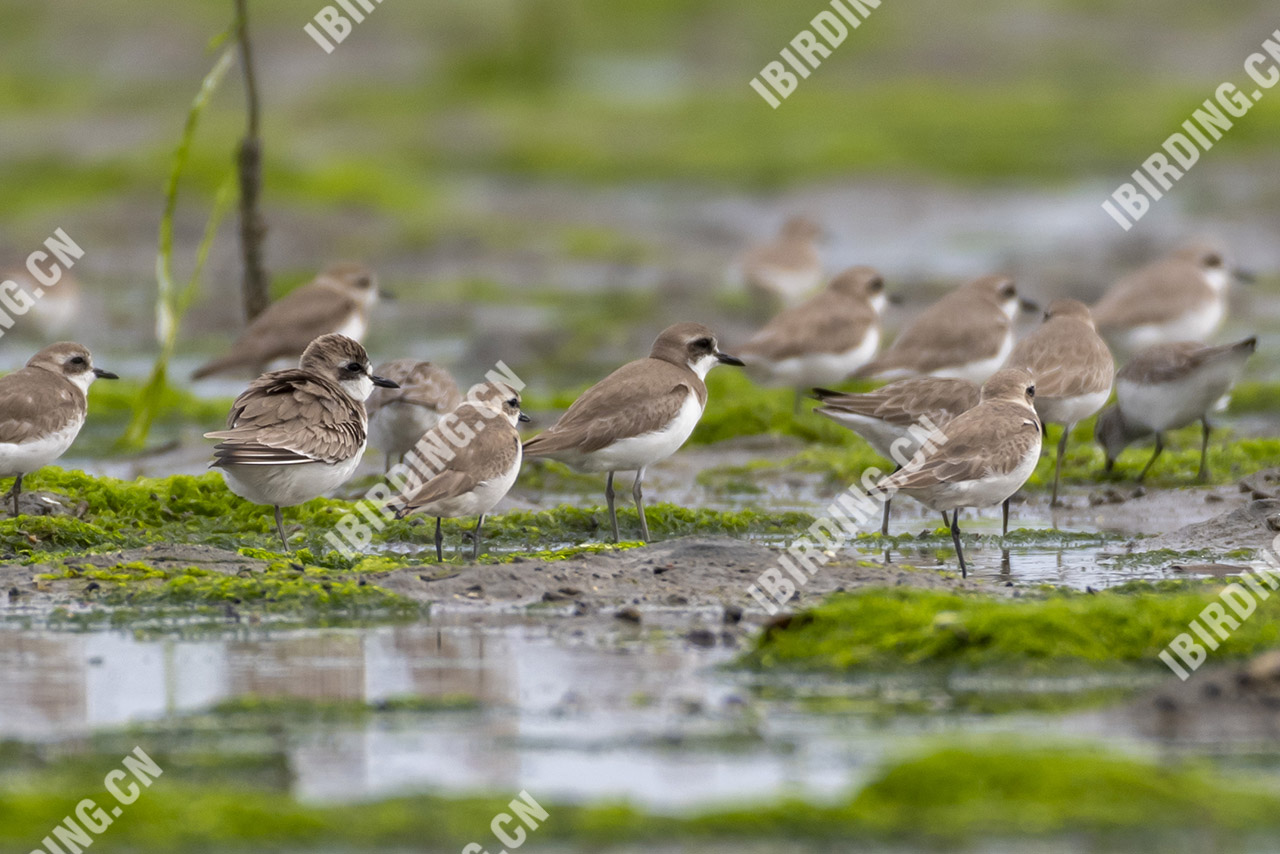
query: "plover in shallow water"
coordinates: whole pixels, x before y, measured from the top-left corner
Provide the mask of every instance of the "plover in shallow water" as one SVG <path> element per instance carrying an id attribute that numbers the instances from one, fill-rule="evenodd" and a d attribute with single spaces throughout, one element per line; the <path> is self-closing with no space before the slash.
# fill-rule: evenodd
<path id="1" fill-rule="evenodd" d="M 373 273 L 363 265 L 344 263 L 330 267 L 310 282 L 297 288 L 279 300 L 270 304 L 237 338 L 229 353 L 202 366 L 193 373 L 192 378 L 199 379 L 216 374 L 237 371 L 260 373 L 278 359 L 297 359 L 314 339 L 330 333 L 340 334 L 359 342 L 367 331 L 369 310 L 379 298 L 378 283 Z"/>
<path id="2" fill-rule="evenodd" d="M 787 220 L 775 240 L 749 250 L 740 262 L 740 272 L 749 292 L 758 297 L 788 305 L 796 304 L 821 287 L 823 279 L 823 267 L 817 244 L 822 232 L 821 227 L 807 218 L 797 216 Z"/>
<path id="3" fill-rule="evenodd" d="M 1111 471 L 1118 456 L 1128 444 L 1154 434 L 1156 449 L 1136 479 L 1142 481 L 1164 449 L 1164 432 L 1200 421 L 1203 427 L 1198 479 L 1208 479 L 1207 450 L 1211 428 L 1209 414 L 1240 377 L 1246 361 L 1256 350 L 1257 338 L 1251 337 L 1233 344 L 1211 347 L 1195 342 L 1180 342 L 1156 345 L 1137 354 L 1116 375 L 1117 403 L 1100 414 L 1095 430 L 1095 437 L 1106 453 L 1106 471 Z"/>
<path id="4" fill-rule="evenodd" d="M 859 266 L 845 271 L 833 279 L 824 291 L 799 305 L 781 312 L 738 349 L 738 356 L 745 362 L 748 375 L 762 384 L 794 388 L 798 393 L 813 386 L 839 383 L 871 359 L 878 349 L 880 340 L 880 314 L 886 303 L 884 280 L 874 268 Z"/>
<path id="5" fill-rule="evenodd" d="M 1014 340 L 1013 319 L 1021 309 L 1032 305 L 1020 299 L 1013 280 L 1004 276 L 987 276 L 968 283 L 950 293 L 926 309 L 909 324 L 879 357 L 855 372 L 855 376 L 890 380 L 919 375 L 961 378 L 977 383 L 983 382 L 1002 366 L 1012 349 Z"/>
<path id="6" fill-rule="evenodd" d="M 821 403 L 816 412 L 848 428 L 867 441 L 876 452 L 901 468 L 904 460 L 911 460 L 921 448 L 933 428 L 945 428 L 955 417 L 977 405 L 980 399 L 979 386 L 961 378 L 915 377 L 894 382 L 872 392 L 859 394 L 842 393 L 819 388 L 813 390 Z M 887 536 L 891 499 L 885 499 L 881 533 Z"/>
<path id="7" fill-rule="evenodd" d="M 288 551 L 280 507 L 296 505 L 327 494 L 345 482 L 357 468 L 367 442 L 367 418 L 363 403 L 375 386 L 394 388 L 396 383 L 372 374 L 367 353 L 359 343 L 343 335 L 331 334 L 319 337 L 305 349 L 297 368 L 270 372 L 258 378 L 234 401 L 225 429 L 204 434 L 218 441 L 211 466 L 220 469 L 230 491 L 252 503 L 274 507 L 275 523 L 284 549 Z"/>
<path id="8" fill-rule="evenodd" d="M 92 357 L 88 349 L 73 342 L 61 342 L 45 347 L 29 359 L 24 367 L 0 378 L 0 477 L 14 477 L 14 483 L 7 494 L 12 500 L 12 514 L 17 517 L 23 477 L 56 460 L 69 449 L 85 422 L 88 389 L 97 378 L 116 379 L 116 374 L 93 366 Z"/>
<path id="9" fill-rule="evenodd" d="M 436 517 L 434 544 L 438 561 L 443 559 L 442 517 L 477 517 L 473 541 L 472 560 L 479 558 L 482 527 L 486 516 L 507 494 L 517 478 L 523 458 L 517 423 L 530 420 L 521 411 L 519 393 L 499 383 L 487 383 L 471 388 L 465 401 L 446 417 L 450 434 L 468 437 L 440 470 L 426 481 L 409 489 L 390 505 L 399 519 L 417 513 Z M 433 431 L 443 431 L 446 425 L 443 420 Z"/>
<path id="10" fill-rule="evenodd" d="M 704 378 L 716 364 L 743 365 L 741 360 L 720 351 L 713 331 L 699 323 L 679 323 L 664 330 L 655 341 L 648 357 L 626 364 L 583 393 L 553 426 L 524 444 L 525 456 L 553 458 L 585 472 L 607 472 L 606 496 L 614 540 L 619 540 L 613 485 L 615 471 L 636 471 L 632 494 L 638 511 L 642 540 L 650 539 L 643 502 L 642 483 L 647 467 L 675 453 L 690 436 L 701 417 L 708 399 Z"/>
<path id="11" fill-rule="evenodd" d="M 437 423 L 442 415 L 452 411 L 462 402 L 462 396 L 454 380 L 447 370 L 430 362 L 411 359 L 399 359 L 380 364 L 374 368 L 374 373 L 398 384 L 399 388 L 389 389 L 375 388 L 365 404 L 369 420 L 369 444 L 384 453 L 387 470 L 416 444 L 421 437 Z"/>
<path id="12" fill-rule="evenodd" d="M 1191 245 L 1119 279 L 1092 307 L 1093 318 L 1101 334 L 1121 352 L 1132 353 L 1158 343 L 1209 340 L 1220 328 L 1227 314 L 1229 285 L 1233 279 L 1248 279 L 1249 275 L 1230 266 L 1223 250 L 1211 245 Z"/>
<path id="13" fill-rule="evenodd" d="M 919 465 L 909 466 L 885 478 L 879 485 L 880 492 L 900 491 L 941 514 L 949 526 L 963 576 L 968 574 L 962 548 L 958 521 L 960 509 L 993 506 L 1003 503 L 1021 488 L 1034 470 L 1040 454 L 1042 427 L 1034 406 L 1036 388 L 1031 374 L 1022 369 L 1003 369 L 992 376 L 983 386 L 979 404 L 956 417 L 945 429 L 946 442 L 935 446 Z"/>
<path id="14" fill-rule="evenodd" d="M 1110 397 L 1115 371 L 1114 360 L 1106 344 L 1096 331 L 1087 305 L 1072 299 L 1059 299 L 1052 302 L 1046 312 L 1044 323 L 1016 345 L 1008 360 L 1007 367 L 1026 369 L 1036 380 L 1035 407 L 1043 423 L 1062 424 L 1063 430 L 1057 449 L 1051 506 L 1057 506 L 1061 466 L 1070 433 L 1076 424 L 1099 411 Z"/>

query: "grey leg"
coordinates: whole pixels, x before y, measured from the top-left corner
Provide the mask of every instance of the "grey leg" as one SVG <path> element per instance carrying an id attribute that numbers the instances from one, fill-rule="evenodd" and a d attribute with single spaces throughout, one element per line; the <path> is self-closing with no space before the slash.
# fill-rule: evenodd
<path id="1" fill-rule="evenodd" d="M 951 521 L 948 516 L 946 511 L 941 511 L 942 516 L 945 527 L 951 528 Z"/>
<path id="2" fill-rule="evenodd" d="M 19 514 L 19 496 L 21 492 L 21 488 L 24 474 L 17 474 L 12 487 L 8 494 L 12 497 L 13 516 L 16 518 Z"/>
<path id="3" fill-rule="evenodd" d="M 283 524 L 281 506 L 274 506 L 274 514 L 277 531 L 279 536 L 285 553 L 291 553 L 287 543 L 287 539 L 284 531 Z"/>
<path id="4" fill-rule="evenodd" d="M 606 497 L 614 543 L 620 542 L 620 538 L 615 506 L 615 495 L 613 483 L 614 479 L 614 472 L 610 471 L 608 474 L 606 484 Z"/>
<path id="5" fill-rule="evenodd" d="M 962 573 L 962 578 L 967 578 L 967 569 L 962 548 L 958 523 L 958 509 L 953 510 L 950 528 L 953 541 Z"/>
<path id="6" fill-rule="evenodd" d="M 1051 506 L 1059 506 L 1058 498 L 1061 464 L 1066 449 L 1067 441 L 1074 424 L 1064 426 L 1063 432 L 1058 444 L 1057 453 L 1057 457 L 1055 463 L 1055 473 L 1052 493 Z"/>
<path id="7" fill-rule="evenodd" d="M 1207 450 L 1209 442 L 1210 434 L 1212 428 L 1206 417 L 1202 417 L 1202 444 L 1199 471 L 1197 477 L 1199 481 L 1204 482 L 1209 479 L 1209 474 L 1207 466 Z"/>
<path id="8" fill-rule="evenodd" d="M 642 485 L 642 481 L 645 471 L 642 466 L 637 472 L 632 491 L 638 513 L 640 524 L 642 540 L 646 543 L 650 542 L 650 537 L 643 500 Z"/>
<path id="9" fill-rule="evenodd" d="M 478 560 L 480 548 L 481 534 L 481 530 L 485 517 L 482 513 L 478 518 L 475 530 L 473 535 L 474 539 L 472 560 Z"/>
<path id="10" fill-rule="evenodd" d="M 1010 498 L 1006 498 L 1002 505 L 1002 537 L 1008 536 L 1010 503 Z"/>
<path id="11" fill-rule="evenodd" d="M 1156 433 L 1155 449 L 1153 455 L 1141 471 L 1137 479 L 1138 482 L 1142 482 L 1156 460 L 1161 454 L 1163 450 L 1163 433 Z"/>
<path id="12" fill-rule="evenodd" d="M 888 536 L 889 520 L 890 515 L 891 499 L 886 498 L 884 502 L 881 531 L 882 536 Z"/>
<path id="13" fill-rule="evenodd" d="M 442 528 L 442 522 L 440 517 L 437 517 L 434 541 L 437 557 L 437 562 L 442 562 L 443 558 L 442 553 L 442 545 L 443 541 Z"/>

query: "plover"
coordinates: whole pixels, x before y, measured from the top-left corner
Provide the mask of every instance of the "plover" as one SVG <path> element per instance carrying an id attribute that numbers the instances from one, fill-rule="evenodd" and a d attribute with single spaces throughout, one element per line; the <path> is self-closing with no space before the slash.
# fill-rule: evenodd
<path id="1" fill-rule="evenodd" d="M 1020 369 L 1002 369 L 995 374 L 983 385 L 979 404 L 950 421 L 944 432 L 948 441 L 936 446 L 919 466 L 909 466 L 885 478 L 879 485 L 881 491 L 898 490 L 940 513 L 949 526 L 963 576 L 967 576 L 958 523 L 960 509 L 992 506 L 1003 503 L 1023 485 L 1035 469 L 1041 449 L 1041 424 L 1035 409 L 1036 385 L 1030 373 Z"/>
<path id="2" fill-rule="evenodd" d="M 1155 451 L 1136 479 L 1142 481 L 1164 449 L 1164 432 L 1200 421 L 1202 425 L 1201 455 L 1198 477 L 1202 481 L 1208 478 L 1207 449 L 1211 428 L 1209 413 L 1240 377 L 1246 361 L 1256 350 L 1257 338 L 1251 337 L 1233 344 L 1211 347 L 1193 341 L 1154 345 L 1138 354 L 1116 374 L 1117 403 L 1100 414 L 1095 430 L 1095 437 L 1106 453 L 1106 471 L 1111 471 L 1119 454 L 1130 443 L 1155 433 Z"/>
<path id="3" fill-rule="evenodd" d="M 413 447 L 422 436 L 436 424 L 442 415 L 455 409 L 462 401 L 462 396 L 454 380 L 447 370 L 430 362 L 411 359 L 398 359 L 375 366 L 374 373 L 398 383 L 398 389 L 375 388 L 365 404 L 369 419 L 369 444 L 383 452 L 386 458 L 386 469 Z"/>
<path id="4" fill-rule="evenodd" d="M 917 377 L 898 381 L 868 393 L 848 394 L 818 388 L 813 391 L 821 402 L 816 412 L 848 428 L 867 441 L 877 453 L 901 466 L 900 460 L 910 460 L 920 449 L 930 428 L 945 428 L 955 417 L 977 405 L 980 399 L 980 388 L 968 380 L 953 378 Z M 881 533 L 887 536 L 891 500 L 885 499 Z"/>
<path id="5" fill-rule="evenodd" d="M 0 282 L 11 280 L 34 299 L 22 322 L 24 330 L 28 321 L 34 322 L 35 330 L 43 340 L 60 337 L 74 330 L 77 324 L 81 305 L 81 289 L 79 281 L 69 270 L 63 269 L 58 270 L 59 277 L 54 285 L 46 285 L 38 281 L 28 270 L 19 268 L 0 273 Z"/>
<path id="6" fill-rule="evenodd" d="M 1206 342 L 1219 330 L 1226 316 L 1229 285 L 1233 278 L 1247 279 L 1248 275 L 1231 267 L 1221 249 L 1208 245 L 1191 245 L 1119 279 L 1091 309 L 1098 329 L 1118 350 L 1131 353 L 1155 344 L 1193 340 Z"/>
<path id="7" fill-rule="evenodd" d="M 446 464 L 444 468 L 424 483 L 417 485 L 391 504 L 399 519 L 419 512 L 436 517 L 435 544 L 438 561 L 443 560 L 441 518 L 446 517 L 477 516 L 471 559 L 478 559 L 482 526 L 486 516 L 506 495 L 518 476 L 523 456 L 517 423 L 530 421 L 520 410 L 520 394 L 502 384 L 486 383 L 474 387 L 468 392 L 466 400 L 453 411 L 450 429 L 454 434 L 471 437 Z"/>
<path id="8" fill-rule="evenodd" d="M 822 233 L 821 226 L 804 217 L 796 216 L 787 220 L 782 227 L 780 234 L 772 241 L 749 250 L 740 262 L 741 273 L 750 293 L 768 300 L 779 300 L 785 305 L 795 304 L 822 286 L 824 272 L 817 245 Z"/>
<path id="9" fill-rule="evenodd" d="M 1087 305 L 1072 299 L 1053 300 L 1047 309 L 1044 323 L 1017 344 L 1009 358 L 1007 367 L 1026 369 L 1036 379 L 1035 407 L 1043 424 L 1054 423 L 1063 425 L 1063 431 L 1058 443 L 1051 506 L 1057 506 L 1061 464 L 1070 433 L 1076 424 L 1099 411 L 1110 397 L 1115 371 L 1114 360 L 1105 342 L 1097 332 Z"/>
<path id="10" fill-rule="evenodd" d="M 675 453 L 691 435 L 705 408 L 708 393 L 703 379 L 716 364 L 743 365 L 741 360 L 720 351 L 713 331 L 701 324 L 686 322 L 669 327 L 658 336 L 648 357 L 626 364 L 586 391 L 553 426 L 523 445 L 527 457 L 548 457 L 587 472 L 607 471 L 606 496 L 614 540 L 619 540 L 613 485 L 615 471 L 637 471 L 632 490 L 639 517 L 643 541 L 650 540 L 641 487 L 647 467 Z"/>
<path id="11" fill-rule="evenodd" d="M 236 399 L 227 420 L 227 429 L 205 434 L 206 438 L 219 439 L 210 467 L 219 468 L 230 491 L 252 503 L 273 506 L 277 530 L 286 553 L 288 549 L 280 507 L 297 505 L 328 493 L 346 481 L 358 465 L 367 441 L 367 418 L 363 403 L 375 386 L 395 388 L 395 382 L 372 374 L 366 351 L 358 342 L 341 334 L 327 334 L 308 344 L 297 368 L 270 372 L 258 378 Z"/>
<path id="12" fill-rule="evenodd" d="M 0 378 L 0 477 L 15 477 L 14 484 L 7 494 L 12 500 L 13 516 L 19 515 L 19 497 L 24 476 L 56 460 L 68 450 L 84 424 L 87 411 L 87 390 L 97 378 L 116 379 L 116 374 L 93 366 L 91 354 L 87 348 L 73 342 L 60 342 L 45 347 L 29 359 L 24 367 Z"/>
<path id="13" fill-rule="evenodd" d="M 780 313 L 747 341 L 738 352 L 752 378 L 766 385 L 784 386 L 802 390 L 813 386 L 839 383 L 871 359 L 878 349 L 880 340 L 880 314 L 886 303 L 884 280 L 872 267 L 860 266 L 847 270 L 832 280 L 824 291 L 801 304 Z"/>
<path id="14" fill-rule="evenodd" d="M 314 339 L 326 334 L 341 334 L 358 342 L 362 340 L 367 330 L 369 309 L 380 298 L 376 276 L 363 265 L 345 263 L 330 267 L 310 282 L 297 288 L 267 307 L 236 340 L 229 353 L 202 366 L 192 374 L 193 380 L 230 371 L 261 372 L 277 359 L 297 359 Z"/>
<path id="15" fill-rule="evenodd" d="M 961 378 L 980 384 L 1001 367 L 1012 350 L 1014 337 L 1013 320 L 1021 308 L 1033 308 L 1035 304 L 1019 299 L 1014 281 L 1004 276 L 987 276 L 970 282 L 953 291 L 928 308 L 906 327 L 882 355 L 855 372 L 855 376 L 894 379 L 917 375 Z"/>

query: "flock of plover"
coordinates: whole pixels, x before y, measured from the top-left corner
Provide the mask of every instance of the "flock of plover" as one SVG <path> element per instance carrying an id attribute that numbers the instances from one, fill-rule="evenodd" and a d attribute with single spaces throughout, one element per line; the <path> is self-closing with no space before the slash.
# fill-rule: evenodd
<path id="1" fill-rule="evenodd" d="M 1199 421 L 1204 430 L 1200 474 L 1203 479 L 1211 413 L 1238 378 L 1257 340 L 1214 346 L 1207 343 L 1225 319 L 1228 288 L 1236 273 L 1218 248 L 1190 246 L 1118 280 L 1092 308 L 1074 299 L 1054 299 L 1034 332 L 1015 342 L 1014 326 L 1020 312 L 1039 311 L 1005 275 L 986 276 L 960 286 L 919 314 L 882 350 L 881 318 L 890 299 L 882 274 L 867 265 L 850 268 L 824 283 L 814 223 L 798 218 L 788 221 L 776 241 L 752 250 L 741 261 L 742 278 L 757 298 L 785 306 L 730 356 L 711 329 L 699 323 L 678 323 L 661 332 L 647 357 L 626 364 L 584 392 L 553 425 L 522 443 L 520 394 L 499 382 L 481 383 L 463 395 L 446 369 L 404 358 L 374 367 L 361 343 L 379 288 L 373 272 L 357 264 L 337 265 L 272 305 L 240 334 L 228 354 L 198 368 L 193 378 L 234 371 L 262 373 L 234 402 L 225 429 L 206 434 L 216 441 L 213 463 L 235 495 L 273 509 L 280 542 L 289 549 L 280 509 L 331 493 L 351 477 L 370 443 L 384 453 L 388 470 L 424 442 L 456 449 L 415 474 L 388 506 L 389 513 L 434 515 L 437 559 L 443 559 L 441 517 L 477 517 L 472 557 L 478 557 L 483 520 L 510 490 L 526 457 L 558 460 L 580 471 L 607 473 L 605 493 L 614 540 L 620 540 L 613 487 L 616 472 L 635 472 L 632 488 L 642 539 L 649 540 L 642 487 L 647 468 L 675 453 L 691 435 L 707 404 L 706 375 L 720 363 L 743 367 L 754 380 L 818 397 L 817 413 L 850 428 L 885 457 L 916 458 L 881 482 L 885 503 L 882 532 L 889 532 L 889 496 L 899 491 L 943 515 L 965 570 L 959 527 L 960 510 L 1002 505 L 1007 533 L 1010 497 L 1028 480 L 1039 459 L 1046 423 L 1064 425 L 1057 449 L 1052 504 L 1057 504 L 1061 462 L 1072 427 L 1097 413 L 1096 439 L 1105 451 L 1108 470 L 1126 445 L 1154 434 L 1155 451 L 1140 480 L 1163 450 L 1164 432 Z M 12 508 L 17 516 L 23 476 L 60 458 L 86 420 L 86 392 L 96 378 L 112 378 L 80 344 L 57 343 L 40 350 L 23 368 L 0 378 L 0 476 L 13 477 Z M 890 381 L 875 391 L 855 395 L 824 389 L 855 377 Z M 939 430 L 940 441 L 922 441 L 922 418 Z M 295 358 L 298 367 L 263 372 L 275 361 Z M 1111 347 L 1128 360 L 1117 374 Z"/>

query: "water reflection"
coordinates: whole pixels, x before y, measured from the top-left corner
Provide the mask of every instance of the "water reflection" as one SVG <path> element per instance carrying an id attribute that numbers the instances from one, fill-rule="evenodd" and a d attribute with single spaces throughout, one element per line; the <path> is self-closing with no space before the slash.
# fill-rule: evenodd
<path id="1" fill-rule="evenodd" d="M 0 629 L 0 739 L 46 740 L 73 739 L 98 729 L 199 711 L 219 701 L 248 694 L 373 702 L 398 696 L 440 697 L 463 694 L 480 699 L 482 711 L 372 720 L 366 723 L 298 730 L 287 741 L 296 794 L 305 799 L 348 800 L 412 791 L 512 791 L 524 788 L 564 800 L 631 799 L 658 809 L 774 796 L 785 791 L 825 801 L 847 791 L 861 762 L 854 762 L 826 736 L 799 739 L 797 728 L 812 736 L 812 722 L 784 720 L 762 728 L 740 701 L 744 687 L 713 668 L 731 653 L 674 642 L 656 646 L 623 640 L 603 646 L 566 635 L 546 623 L 491 617 L 479 622 L 459 617 L 427 624 L 355 630 L 306 630 L 272 634 L 239 632 L 217 640 L 141 639 L 120 631 L 73 634 Z"/>

